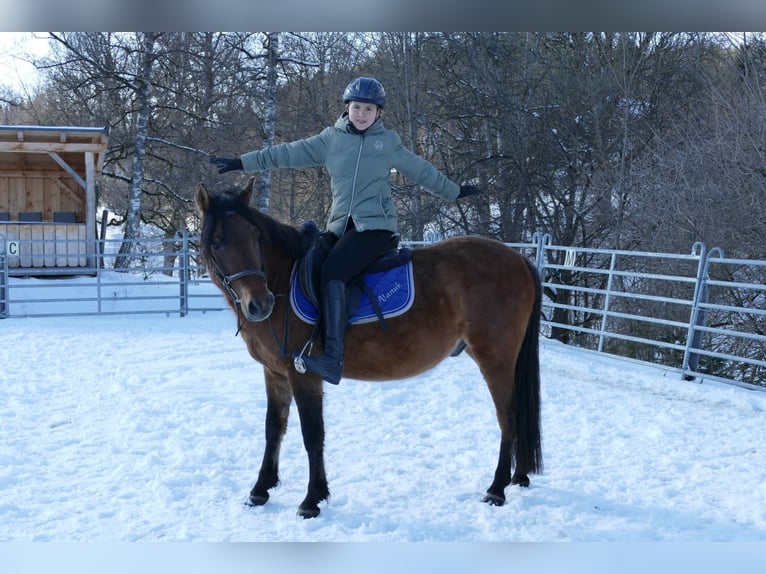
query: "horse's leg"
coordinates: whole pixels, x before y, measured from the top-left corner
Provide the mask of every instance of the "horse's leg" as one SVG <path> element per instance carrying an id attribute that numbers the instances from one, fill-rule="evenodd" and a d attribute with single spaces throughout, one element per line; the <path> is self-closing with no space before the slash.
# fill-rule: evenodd
<path id="1" fill-rule="evenodd" d="M 250 504 L 255 505 L 264 505 L 270 497 L 268 491 L 278 484 L 279 456 L 282 440 L 286 430 L 292 396 L 291 390 L 286 377 L 264 368 L 267 398 L 267 408 L 265 424 L 265 433 L 266 445 L 257 481 L 251 491 L 249 496 Z"/>
<path id="2" fill-rule="evenodd" d="M 321 380 L 317 375 L 310 377 L 303 377 L 295 382 L 293 388 L 294 395 L 299 414 L 304 445 L 307 453 L 309 466 L 309 480 L 307 493 L 305 498 L 299 507 L 298 514 L 304 518 L 312 518 L 318 516 L 320 512 L 318 504 L 329 497 L 329 490 L 325 473 L 324 452 L 323 390 Z"/>
<path id="3" fill-rule="evenodd" d="M 487 490 L 483 501 L 493 505 L 502 506 L 505 502 L 505 488 L 510 484 L 512 479 L 511 475 L 513 460 L 513 454 L 515 446 L 515 436 L 511 408 L 512 397 L 509 389 L 512 382 L 512 371 L 507 371 L 503 374 L 488 375 L 482 367 L 484 376 L 488 383 L 496 410 L 497 418 L 501 432 L 501 439 L 498 459 L 493 481 Z M 505 379 L 505 384 L 496 382 Z"/>
<path id="4" fill-rule="evenodd" d="M 512 472 L 517 439 L 514 406 L 514 357 L 519 346 L 518 339 L 514 339 L 513 330 L 509 328 L 503 336 L 483 334 L 479 337 L 475 336 L 469 343 L 469 352 L 478 365 L 487 384 L 495 407 L 497 420 L 501 431 L 500 447 L 493 482 L 487 490 L 483 501 L 499 507 L 505 503 L 505 489 L 512 481 Z M 529 482 L 525 475 L 514 475 L 514 479 L 523 486 L 528 486 Z M 503 345 L 502 337 L 509 337 Z"/>

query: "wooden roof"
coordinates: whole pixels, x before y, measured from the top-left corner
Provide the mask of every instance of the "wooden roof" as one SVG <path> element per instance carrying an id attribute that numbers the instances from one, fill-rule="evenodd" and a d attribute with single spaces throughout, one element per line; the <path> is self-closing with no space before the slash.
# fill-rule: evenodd
<path id="1" fill-rule="evenodd" d="M 109 138 L 109 128 L 45 126 L 0 125 L 0 177 L 14 175 L 28 175 L 59 173 L 68 166 L 84 178 L 85 174 L 85 153 L 90 152 L 95 154 L 96 176 L 101 173 Z"/>

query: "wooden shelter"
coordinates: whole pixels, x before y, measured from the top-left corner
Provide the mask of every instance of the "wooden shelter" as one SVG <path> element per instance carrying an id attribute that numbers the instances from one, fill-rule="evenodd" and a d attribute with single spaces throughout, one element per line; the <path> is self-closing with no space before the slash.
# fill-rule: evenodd
<path id="1" fill-rule="evenodd" d="M 109 138 L 109 128 L 0 125 L 0 235 L 5 238 L 7 262 L 10 274 L 31 274 L 35 275 L 64 274 L 95 269 L 97 248 L 96 235 L 96 181 L 101 172 Z"/>

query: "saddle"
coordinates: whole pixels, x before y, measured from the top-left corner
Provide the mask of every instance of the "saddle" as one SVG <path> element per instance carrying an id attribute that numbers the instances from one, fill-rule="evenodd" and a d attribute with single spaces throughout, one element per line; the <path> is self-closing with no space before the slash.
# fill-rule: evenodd
<path id="1" fill-rule="evenodd" d="M 371 274 L 382 273 L 410 263 L 412 253 L 410 249 L 398 247 L 400 235 L 395 233 L 387 251 L 374 261 L 360 274 L 355 277 L 346 284 L 347 294 L 347 316 L 352 317 L 362 301 L 363 295 L 367 296 L 381 325 L 385 329 L 384 313 L 378 302 L 379 298 L 366 282 L 365 277 Z M 308 250 L 297 263 L 294 278 L 306 300 L 312 304 L 317 310 L 321 309 L 321 299 L 320 276 L 322 265 L 338 238 L 330 232 L 317 232 Z"/>

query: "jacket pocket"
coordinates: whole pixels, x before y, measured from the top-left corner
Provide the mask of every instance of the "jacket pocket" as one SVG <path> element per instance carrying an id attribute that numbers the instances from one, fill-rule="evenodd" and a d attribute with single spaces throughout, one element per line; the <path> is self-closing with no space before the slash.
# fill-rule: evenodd
<path id="1" fill-rule="evenodd" d="M 380 207 L 382 215 L 386 218 L 390 218 L 395 217 L 395 207 L 392 199 L 390 195 L 386 196 L 380 195 Z"/>

